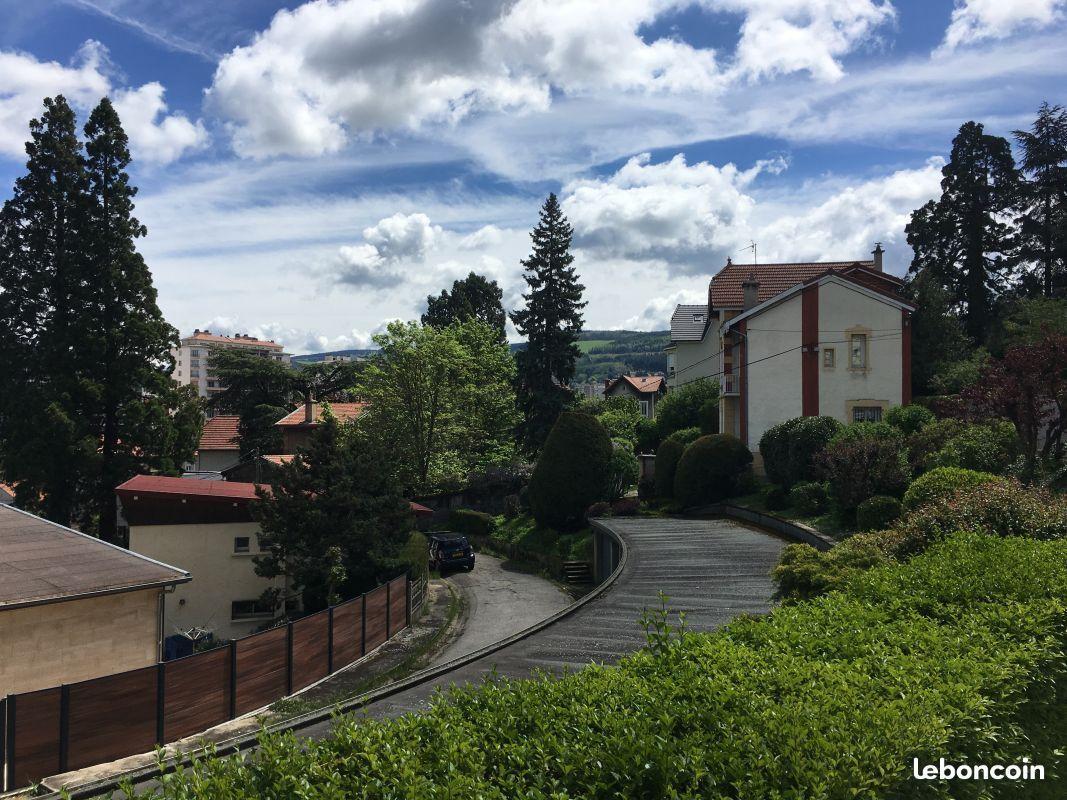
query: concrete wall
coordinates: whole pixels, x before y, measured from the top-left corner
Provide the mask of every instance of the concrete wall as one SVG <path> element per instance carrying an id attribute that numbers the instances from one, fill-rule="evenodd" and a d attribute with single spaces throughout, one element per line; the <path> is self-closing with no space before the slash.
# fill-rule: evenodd
<path id="1" fill-rule="evenodd" d="M 767 429 L 785 420 L 802 415 L 801 374 L 801 353 L 799 349 L 785 352 L 801 344 L 801 297 L 799 293 L 748 320 L 748 343 L 747 352 L 748 374 L 747 384 L 748 402 L 748 445 L 753 452 L 757 452 L 760 439 Z"/>
<path id="2" fill-rule="evenodd" d="M 234 601 L 258 599 L 266 589 L 276 586 L 283 589 L 285 580 L 278 578 L 269 580 L 255 575 L 253 557 L 259 552 L 256 537 L 260 526 L 253 522 L 164 525 L 134 525 L 130 527 L 130 549 L 166 563 L 175 564 L 190 572 L 192 580 L 177 587 L 173 593 L 166 595 L 164 626 L 164 636 L 172 635 L 178 631 L 198 627 L 214 631 L 217 638 L 229 639 L 249 634 L 266 619 L 232 620 L 231 605 Z M 249 537 L 250 552 L 245 554 L 234 553 L 234 537 Z"/>
<path id="3" fill-rule="evenodd" d="M 196 471 L 207 472 L 219 472 L 236 464 L 240 461 L 240 454 L 238 449 L 231 450 L 199 450 L 196 459 Z"/>
<path id="4" fill-rule="evenodd" d="M 158 599 L 162 589 L 151 589 L 0 611 L 0 698 L 10 693 L 27 692 L 151 665 L 159 659 Z"/>
<path id="5" fill-rule="evenodd" d="M 819 412 L 847 423 L 852 421 L 851 410 L 853 405 L 879 405 L 884 408 L 902 403 L 902 318 L 900 309 L 847 286 L 827 281 L 819 287 L 819 332 L 820 343 L 819 384 Z M 851 330 L 868 334 L 868 369 L 864 371 L 850 370 L 848 334 Z M 835 347 L 835 368 L 823 367 L 824 350 L 828 347 Z"/>

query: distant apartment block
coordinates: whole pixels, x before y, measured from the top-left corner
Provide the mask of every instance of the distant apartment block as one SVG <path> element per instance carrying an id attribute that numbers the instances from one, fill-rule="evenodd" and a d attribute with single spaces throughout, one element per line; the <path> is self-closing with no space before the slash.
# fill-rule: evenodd
<path id="1" fill-rule="evenodd" d="M 283 352 L 283 346 L 273 341 L 262 340 L 245 334 L 237 334 L 231 337 L 214 334 L 207 330 L 202 331 L 197 328 L 192 335 L 181 340 L 180 347 L 171 351 L 176 363 L 173 377 L 179 384 L 196 386 L 199 396 L 208 398 L 224 390 L 225 386 L 209 371 L 209 353 L 212 348 L 239 349 L 279 361 L 287 365 L 290 363 L 290 354 Z"/>

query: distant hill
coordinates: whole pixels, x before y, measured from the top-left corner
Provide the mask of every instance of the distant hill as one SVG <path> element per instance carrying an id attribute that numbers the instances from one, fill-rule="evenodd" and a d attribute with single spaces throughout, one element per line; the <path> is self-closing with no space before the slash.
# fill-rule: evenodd
<path id="1" fill-rule="evenodd" d="M 582 356 L 577 365 L 574 383 L 601 382 L 607 378 L 629 373 L 653 373 L 666 371 L 666 355 L 662 352 L 669 342 L 669 331 L 586 330 L 579 336 Z M 369 349 L 354 349 L 294 356 L 291 361 L 301 363 L 322 362 L 327 355 L 365 357 L 377 351 Z M 526 343 L 515 343 L 510 346 L 513 352 L 523 349 Z"/>

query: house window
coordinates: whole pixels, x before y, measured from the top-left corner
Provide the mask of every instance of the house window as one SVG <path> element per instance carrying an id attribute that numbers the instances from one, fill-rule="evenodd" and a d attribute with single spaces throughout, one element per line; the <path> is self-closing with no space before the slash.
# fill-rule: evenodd
<path id="1" fill-rule="evenodd" d="M 641 414 L 646 418 L 650 416 L 650 404 L 648 400 L 640 400 L 639 403 Z"/>
<path id="2" fill-rule="evenodd" d="M 850 368 L 856 370 L 863 370 L 868 368 L 868 338 L 866 334 L 852 334 L 850 337 Z"/>
<path id="3" fill-rule="evenodd" d="M 274 610 L 272 604 L 264 602 L 261 598 L 254 600 L 247 600 L 233 601 L 231 604 L 231 619 L 235 620 L 268 618 L 273 616 Z"/>
<path id="4" fill-rule="evenodd" d="M 852 412 L 853 422 L 880 422 L 882 419 L 882 408 L 879 406 L 854 406 Z"/>
<path id="5" fill-rule="evenodd" d="M 250 552 L 250 537 L 234 537 L 234 553 L 246 553 Z"/>
<path id="6" fill-rule="evenodd" d="M 831 369 L 835 368 L 835 348 L 823 348 L 823 367 Z"/>

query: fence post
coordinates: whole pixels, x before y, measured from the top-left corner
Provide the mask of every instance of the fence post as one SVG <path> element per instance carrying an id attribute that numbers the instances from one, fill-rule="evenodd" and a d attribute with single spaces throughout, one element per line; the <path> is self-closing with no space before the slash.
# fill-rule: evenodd
<path id="1" fill-rule="evenodd" d="M 165 744 L 165 684 L 166 662 L 160 661 L 157 666 L 156 721 L 156 737 L 158 746 Z"/>
<path id="2" fill-rule="evenodd" d="M 366 655 L 366 593 L 361 596 L 361 642 L 360 653 L 361 657 Z"/>
<path id="3" fill-rule="evenodd" d="M 327 660 L 328 674 L 332 674 L 334 670 L 333 668 L 334 652 L 334 608 L 332 605 L 328 611 L 328 641 Z"/>
<path id="4" fill-rule="evenodd" d="M 386 628 L 387 640 L 391 638 L 391 581 L 387 581 L 385 585 L 386 591 Z"/>
<path id="5" fill-rule="evenodd" d="M 287 671 L 286 673 L 287 687 L 286 695 L 291 695 L 293 692 L 293 622 L 287 623 Z"/>
<path id="6" fill-rule="evenodd" d="M 230 691 L 229 716 L 231 720 L 236 718 L 237 694 L 237 640 L 231 640 L 230 645 Z"/>
<path id="7" fill-rule="evenodd" d="M 411 573 L 410 569 L 405 572 L 405 626 L 410 628 L 411 620 Z"/>
<path id="8" fill-rule="evenodd" d="M 6 756 L 5 760 L 6 772 L 4 783 L 5 790 L 13 789 L 15 781 L 15 741 L 16 711 L 16 695 L 11 694 L 7 698 L 5 704 L 6 751 Z"/>
<path id="9" fill-rule="evenodd" d="M 59 722 L 60 726 L 59 737 L 59 773 L 67 772 L 69 759 L 69 722 L 70 700 L 70 686 L 65 684 L 60 687 L 60 705 Z"/>

